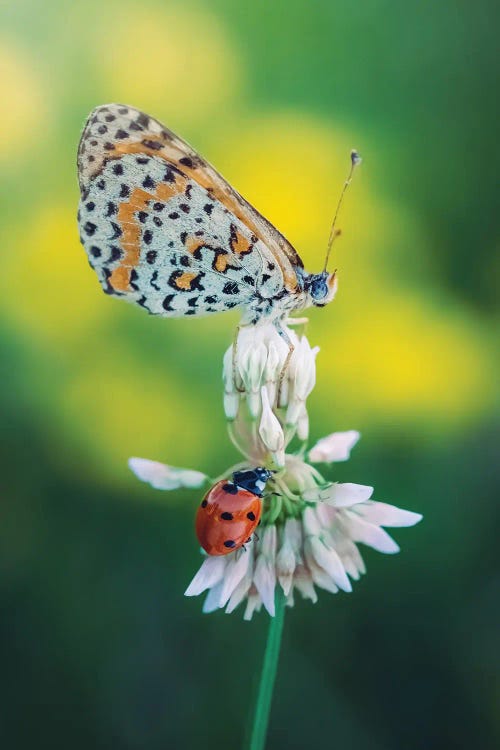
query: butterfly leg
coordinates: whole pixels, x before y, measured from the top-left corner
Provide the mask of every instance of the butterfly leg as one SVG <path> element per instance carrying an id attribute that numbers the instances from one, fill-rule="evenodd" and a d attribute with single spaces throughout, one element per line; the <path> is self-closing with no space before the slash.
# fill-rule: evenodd
<path id="1" fill-rule="evenodd" d="M 294 351 L 295 347 L 282 324 L 280 320 L 274 323 L 278 333 L 285 342 L 289 349 L 279 376 L 277 394 L 277 403 L 280 404 L 281 393 L 283 382 Z"/>
<path id="2" fill-rule="evenodd" d="M 285 324 L 289 326 L 298 325 L 303 325 L 307 324 L 310 320 L 306 317 L 304 317 L 294 318 L 290 317 L 285 319 Z"/>

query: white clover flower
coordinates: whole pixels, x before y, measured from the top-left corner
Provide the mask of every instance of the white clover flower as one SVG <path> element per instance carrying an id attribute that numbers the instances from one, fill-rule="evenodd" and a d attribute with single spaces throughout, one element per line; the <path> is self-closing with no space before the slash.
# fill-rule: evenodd
<path id="1" fill-rule="evenodd" d="M 140 480 L 148 483 L 156 489 L 165 490 L 172 490 L 180 488 L 200 488 L 207 480 L 206 475 L 198 471 L 177 468 L 163 464 L 159 462 L 141 458 L 133 457 L 129 459 L 129 467 Z"/>
<path id="2" fill-rule="evenodd" d="M 354 430 L 342 432 L 335 432 L 319 440 L 308 453 L 308 458 L 311 463 L 322 463 L 341 462 L 349 459 L 351 450 L 356 444 L 360 438 L 360 433 Z"/>
<path id="3" fill-rule="evenodd" d="M 261 524 L 251 540 L 233 551 L 207 556 L 185 592 L 188 597 L 207 592 L 202 611 L 210 612 L 223 608 L 228 614 L 245 602 L 244 619 L 248 620 L 263 608 L 274 617 L 276 591 L 281 589 L 289 606 L 293 606 L 295 593 L 315 603 L 318 598 L 316 588 L 334 593 L 352 591 L 352 583 L 365 573 L 365 566 L 358 545 L 363 544 L 383 553 L 394 554 L 400 548 L 383 527 L 414 526 L 423 516 L 371 499 L 374 489 L 367 485 L 328 482 L 312 465 L 304 460 L 305 448 L 294 454 L 286 451 L 294 435 L 305 442 L 308 435 L 307 398 L 315 385 L 317 348 L 311 348 L 305 336 L 299 338 L 288 328 L 287 333 L 295 348 L 287 370 L 282 372 L 289 348 L 271 324 L 241 330 L 236 351 L 230 346 L 223 361 L 224 403 L 230 437 L 245 458 L 244 462 L 227 470 L 221 478 L 228 481 L 234 472 L 263 467 L 271 469 L 262 498 Z M 170 490 L 185 487 L 200 487 L 210 481 L 200 472 L 175 468 L 144 459 L 132 458 L 129 465 L 138 477 L 158 489 Z M 328 463 L 347 460 L 360 435 L 352 430 L 333 433 L 318 441 L 307 455 L 308 461 Z"/>

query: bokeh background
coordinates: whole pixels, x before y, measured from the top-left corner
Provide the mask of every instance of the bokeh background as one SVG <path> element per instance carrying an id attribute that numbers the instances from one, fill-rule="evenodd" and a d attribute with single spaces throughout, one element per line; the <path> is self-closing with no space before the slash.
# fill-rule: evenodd
<path id="1" fill-rule="evenodd" d="M 102 294 L 77 238 L 75 153 L 87 112 L 100 103 L 120 100 L 150 112 L 192 143 L 295 244 L 310 271 L 321 267 L 332 214 L 354 145 L 365 157 L 342 214 L 343 236 L 334 250 L 341 283 L 333 306 L 310 312 L 309 338 L 320 347 L 318 385 L 309 401 L 313 440 L 333 430 L 358 428 L 364 436 L 349 463 L 337 466 L 331 478 L 376 485 L 376 497 L 425 514 L 422 525 L 394 533 L 403 550 L 395 559 L 366 550 L 368 574 L 349 596 L 323 593 L 317 606 L 302 601 L 289 613 L 270 729 L 271 748 L 346 747 L 361 749 L 493 747 L 498 736 L 498 583 L 494 444 L 494 299 L 498 274 L 495 159 L 498 112 L 494 3 L 374 0 L 358 3 L 292 0 L 269 3 L 199 2 L 19 0 L 2 5 L 0 29 L 1 317 L 2 496 L 0 509 L 1 665 L 0 737 L 5 748 L 208 748 L 240 746 L 254 675 L 259 670 L 267 624 L 264 614 L 245 624 L 240 614 L 202 616 L 200 599 L 184 599 L 183 592 L 200 562 L 192 528 L 197 492 L 159 493 L 137 482 L 127 469 L 127 457 L 139 455 L 217 474 L 237 458 L 226 436 L 221 400 L 220 361 L 238 318 L 230 314 L 199 320 L 160 321 Z"/>

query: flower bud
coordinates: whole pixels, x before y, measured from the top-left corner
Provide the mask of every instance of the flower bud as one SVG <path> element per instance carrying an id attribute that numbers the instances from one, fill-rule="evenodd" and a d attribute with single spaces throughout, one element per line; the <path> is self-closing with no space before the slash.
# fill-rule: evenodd
<path id="1" fill-rule="evenodd" d="M 262 408 L 262 414 L 259 427 L 259 434 L 262 441 L 267 450 L 271 452 L 273 459 L 277 466 L 284 466 L 284 454 L 285 440 L 283 431 L 280 422 L 273 412 L 270 405 L 267 390 L 264 385 L 261 390 Z"/>

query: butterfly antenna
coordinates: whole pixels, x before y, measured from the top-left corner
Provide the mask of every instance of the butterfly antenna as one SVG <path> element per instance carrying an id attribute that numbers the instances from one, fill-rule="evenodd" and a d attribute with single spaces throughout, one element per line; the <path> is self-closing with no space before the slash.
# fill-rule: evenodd
<path id="1" fill-rule="evenodd" d="M 335 239 L 341 234 L 341 230 L 336 229 L 336 223 L 345 194 L 350 184 L 356 167 L 363 161 L 357 151 L 353 149 L 350 154 L 351 162 L 350 170 L 347 178 L 343 186 L 337 205 L 330 232 L 327 248 L 325 263 L 323 271 L 326 271 L 332 247 Z"/>

